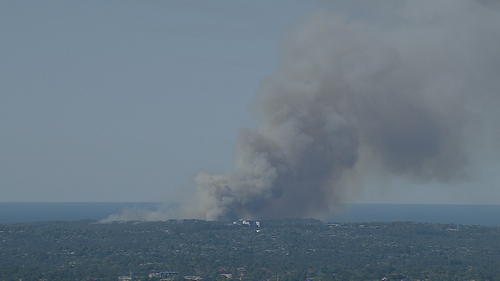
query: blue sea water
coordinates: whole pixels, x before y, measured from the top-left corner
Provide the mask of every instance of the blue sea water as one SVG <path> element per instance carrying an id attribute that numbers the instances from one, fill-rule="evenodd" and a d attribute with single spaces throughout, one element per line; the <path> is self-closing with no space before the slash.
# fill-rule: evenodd
<path id="1" fill-rule="evenodd" d="M 323 218 L 322 220 L 334 222 L 381 222 L 404 221 L 420 222 L 439 223 L 448 223 L 468 225 L 500 226 L 500 205 L 471 205 L 437 204 L 354 204 L 352 205 L 346 205 L 341 208 L 334 214 Z"/>
<path id="2" fill-rule="evenodd" d="M 449 223 L 469 225 L 500 226 L 500 205 L 447 205 L 405 204 L 354 204 L 343 206 L 334 214 L 321 218 L 322 220 L 332 222 L 378 222 L 405 221 L 440 223 Z M 154 211 L 160 209 L 165 209 L 165 203 L 129 203 L 125 202 L 99 203 L 20 203 L 0 202 L 0 223 L 11 223 L 45 221 L 71 221 L 85 219 L 99 220 L 107 218 L 111 215 L 120 214 L 124 208 Z"/>
<path id="3" fill-rule="evenodd" d="M 155 210 L 160 203 L 101 202 L 24 202 L 0 202 L 0 223 L 14 223 L 25 222 L 48 221 L 71 221 L 85 219 L 99 220 L 107 218 L 111 215 L 121 213 L 124 208 L 135 208 L 147 210 Z"/>

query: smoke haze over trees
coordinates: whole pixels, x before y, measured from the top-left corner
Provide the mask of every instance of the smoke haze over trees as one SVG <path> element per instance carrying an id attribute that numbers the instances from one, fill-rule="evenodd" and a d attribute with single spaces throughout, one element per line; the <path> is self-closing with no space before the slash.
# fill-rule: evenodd
<path id="1" fill-rule="evenodd" d="M 379 21 L 369 21 L 329 12 L 327 8 L 316 12 L 289 30 L 283 37 L 278 49 L 278 66 L 272 75 L 262 81 L 250 109 L 258 123 L 257 127 L 240 129 L 235 146 L 234 170 L 227 175 L 200 174 L 196 177 L 199 214 L 210 220 L 237 218 L 311 217 L 328 211 L 344 199 L 350 191 L 371 176 L 403 178 L 416 183 L 453 183 L 467 180 L 476 166 L 481 164 L 473 155 L 481 149 L 497 150 L 498 128 L 494 123 L 498 120 L 500 57 L 500 7 L 493 2 L 481 1 L 395 1 L 378 15 Z"/>

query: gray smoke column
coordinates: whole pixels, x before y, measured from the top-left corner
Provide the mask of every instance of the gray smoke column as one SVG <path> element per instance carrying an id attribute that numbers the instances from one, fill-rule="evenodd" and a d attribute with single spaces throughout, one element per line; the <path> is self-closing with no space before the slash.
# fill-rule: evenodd
<path id="1" fill-rule="evenodd" d="M 442 182 L 459 181 L 466 178 L 471 151 L 469 141 L 475 137 L 480 138 L 481 131 L 495 128 L 491 121 L 498 117 L 500 64 L 500 19 L 498 6 L 487 2 L 459 1 L 424 1 L 402 2 L 398 1 L 378 18 L 386 18 L 385 22 L 367 22 L 323 11 L 317 12 L 293 28 L 284 36 L 279 49 L 279 66 L 271 76 L 262 81 L 251 108 L 259 123 L 257 128 L 240 130 L 235 149 L 234 171 L 227 175 L 199 174 L 196 179 L 200 209 L 208 220 L 240 218 L 307 217 L 321 214 L 343 199 L 346 183 L 354 177 L 363 180 L 363 171 L 370 169 L 384 176 L 402 177 L 419 182 L 437 181 Z"/>

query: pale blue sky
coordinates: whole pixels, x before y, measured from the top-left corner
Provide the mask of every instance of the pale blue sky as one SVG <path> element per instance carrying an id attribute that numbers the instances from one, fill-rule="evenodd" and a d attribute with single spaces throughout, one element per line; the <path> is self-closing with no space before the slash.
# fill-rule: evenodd
<path id="1" fill-rule="evenodd" d="M 201 169 L 221 173 L 231 170 L 233 145 L 238 129 L 253 124 L 246 109 L 261 79 L 269 75 L 276 66 L 275 45 L 287 27 L 306 15 L 318 4 L 314 1 L 184 1 L 3 1 L 0 5 L 1 52 L 0 57 L 0 134 L 1 142 L 0 179 L 1 201 L 167 201 L 173 189 L 193 185 L 192 179 Z"/>
<path id="2" fill-rule="evenodd" d="M 232 170 L 233 147 L 239 129 L 255 125 L 247 109 L 262 79 L 269 76 L 277 66 L 277 47 L 283 34 L 292 26 L 316 9 L 327 9 L 346 14 L 348 18 L 391 26 L 394 19 L 387 7 L 398 6 L 397 1 L 376 2 L 350 1 L 219 1 L 1 1 L 0 7 L 0 202 L 61 201 L 177 201 L 179 193 L 195 189 L 193 178 L 201 171 L 224 175 Z M 387 181 L 363 183 L 364 189 L 353 191 L 354 201 L 369 202 L 442 203 L 500 203 L 500 194 L 497 189 L 499 162 L 492 151 L 481 151 L 474 156 L 487 164 L 476 167 L 481 183 L 463 183 L 459 193 L 448 185 L 437 189 L 435 185 L 403 182 L 391 179 L 395 187 L 387 187 Z M 416 20 L 423 15 L 416 13 Z"/>

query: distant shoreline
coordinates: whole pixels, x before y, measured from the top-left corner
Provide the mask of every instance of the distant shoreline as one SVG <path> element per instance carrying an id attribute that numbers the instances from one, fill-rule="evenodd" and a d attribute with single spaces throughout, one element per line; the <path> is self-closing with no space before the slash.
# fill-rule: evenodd
<path id="1" fill-rule="evenodd" d="M 438 223 L 449 223 L 469 225 L 500 226 L 500 205 L 456 204 L 379 204 L 375 203 L 363 204 L 343 204 L 336 208 L 335 213 L 316 218 L 330 222 L 375 222 L 408 221 Z M 0 223 L 12 223 L 46 221 L 72 221 L 84 219 L 101 220 L 121 213 L 124 208 L 140 210 L 146 212 L 156 212 L 176 207 L 177 203 L 147 202 L 0 202 Z"/>

